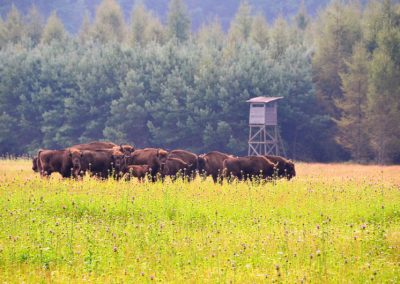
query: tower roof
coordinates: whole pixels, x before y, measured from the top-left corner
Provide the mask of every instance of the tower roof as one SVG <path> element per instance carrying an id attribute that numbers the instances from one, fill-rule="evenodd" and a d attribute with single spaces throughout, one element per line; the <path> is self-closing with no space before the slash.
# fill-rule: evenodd
<path id="1" fill-rule="evenodd" d="M 265 104 L 284 98 L 282 97 L 270 97 L 258 96 L 260 97 L 255 97 L 248 100 L 245 102 L 252 103 L 265 103 Z"/>

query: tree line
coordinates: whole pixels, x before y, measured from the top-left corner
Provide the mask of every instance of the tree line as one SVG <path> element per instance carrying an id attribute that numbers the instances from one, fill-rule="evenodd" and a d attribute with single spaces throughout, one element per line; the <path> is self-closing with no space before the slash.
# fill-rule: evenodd
<path id="1" fill-rule="evenodd" d="M 14 6 L 0 24 L 0 152 L 18 154 L 33 153 L 40 148 L 61 148 L 72 144 L 105 139 L 120 143 L 132 143 L 139 147 L 152 145 L 169 149 L 183 148 L 199 153 L 215 149 L 232 153 L 245 154 L 247 150 L 248 128 L 248 106 L 244 101 L 255 96 L 283 96 L 278 111 L 281 135 L 289 157 L 300 160 L 325 161 L 353 160 L 360 162 L 400 163 L 400 6 L 388 0 L 368 2 L 365 6 L 355 1 L 333 1 L 315 18 L 309 17 L 303 7 L 293 19 L 285 20 L 280 16 L 270 25 L 263 15 L 255 12 L 247 1 L 241 4 L 226 33 L 216 18 L 196 32 L 191 32 L 189 15 L 182 0 L 170 0 L 167 21 L 163 23 L 142 5 L 135 5 L 129 19 L 125 19 L 121 8 L 115 0 L 104 0 L 97 8 L 93 22 L 86 15 L 78 34 L 69 34 L 55 12 L 46 21 L 35 7 L 23 16 Z"/>
<path id="2" fill-rule="evenodd" d="M 22 13 L 26 13 L 33 3 L 45 17 L 50 15 L 53 10 L 56 10 L 58 16 L 63 22 L 67 31 L 74 33 L 80 29 L 82 19 L 85 14 L 89 14 L 92 17 L 95 13 L 96 8 L 102 0 L 60 0 L 54 1 L 32 0 L 19 0 L 17 1 L 0 1 L 0 16 L 5 16 L 10 9 L 13 3 Z M 216 14 L 224 30 L 228 28 L 231 20 L 236 12 L 241 0 L 220 1 L 210 0 L 185 0 L 188 12 L 190 16 L 192 29 L 196 31 L 211 18 Z M 287 18 L 295 15 L 300 5 L 304 5 L 308 13 L 315 15 L 320 8 L 325 7 L 329 0 L 311 0 L 293 1 L 255 0 L 248 0 L 254 9 L 263 13 L 270 23 L 280 14 Z M 126 18 L 130 18 L 133 6 L 139 2 L 143 4 L 157 15 L 161 20 L 165 20 L 168 9 L 168 1 L 152 0 L 116 0 L 122 8 L 123 14 Z"/>

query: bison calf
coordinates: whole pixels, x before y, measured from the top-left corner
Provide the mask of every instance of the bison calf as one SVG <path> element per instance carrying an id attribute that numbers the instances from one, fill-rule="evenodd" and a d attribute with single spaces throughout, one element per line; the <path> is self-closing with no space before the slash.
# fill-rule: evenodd
<path id="1" fill-rule="evenodd" d="M 180 174 L 185 177 L 188 170 L 191 167 L 187 163 L 180 159 L 176 158 L 168 158 L 165 163 L 161 165 L 161 173 L 163 177 L 168 176 L 169 176 L 173 179 L 174 179 Z"/>
<path id="2" fill-rule="evenodd" d="M 194 153 L 185 150 L 181 150 L 179 149 L 177 150 L 173 150 L 169 152 L 168 157 L 169 158 L 175 158 L 179 159 L 183 161 L 189 165 L 189 167 L 187 170 L 187 174 L 192 176 L 192 178 L 195 178 L 197 167 L 198 169 L 198 156 Z"/>
<path id="3" fill-rule="evenodd" d="M 127 159 L 127 165 L 147 165 L 151 168 L 151 172 L 152 180 L 155 181 L 157 177 L 157 173 L 159 173 L 162 164 L 164 164 L 168 156 L 168 152 L 162 149 L 152 148 L 146 148 L 140 149 L 134 151 Z"/>
<path id="4" fill-rule="evenodd" d="M 141 181 L 149 174 L 150 174 L 150 167 L 147 165 L 129 165 L 128 167 L 127 165 L 128 178 L 129 180 L 131 176 L 138 178 L 140 182 Z"/>

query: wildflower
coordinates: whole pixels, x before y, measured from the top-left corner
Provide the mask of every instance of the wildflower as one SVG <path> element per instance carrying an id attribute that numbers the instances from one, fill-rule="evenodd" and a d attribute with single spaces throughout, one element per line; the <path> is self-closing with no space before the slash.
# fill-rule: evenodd
<path id="1" fill-rule="evenodd" d="M 114 245 L 113 250 L 115 252 L 117 252 L 118 249 L 116 245 Z"/>
<path id="2" fill-rule="evenodd" d="M 321 252 L 320 250 L 317 250 L 316 253 L 317 256 L 320 256 Z"/>

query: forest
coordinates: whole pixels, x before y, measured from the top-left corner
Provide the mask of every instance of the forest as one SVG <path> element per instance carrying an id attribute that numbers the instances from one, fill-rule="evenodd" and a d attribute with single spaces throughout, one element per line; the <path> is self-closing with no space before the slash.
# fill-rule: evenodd
<path id="1" fill-rule="evenodd" d="M 103 0 L 97 6 L 93 18 L 86 12 L 78 30 L 72 33 L 54 10 L 47 18 L 35 5 L 23 12 L 13 5 L 0 21 L 0 154 L 33 154 L 40 148 L 58 149 L 70 145 L 95 140 L 109 140 L 119 143 L 129 143 L 139 147 L 153 146 L 168 149 L 184 148 L 199 153 L 216 150 L 242 155 L 247 153 L 248 125 L 248 99 L 257 96 L 282 96 L 278 111 L 280 130 L 288 157 L 296 160 L 328 162 L 349 160 L 362 163 L 400 163 L 400 4 L 389 0 L 363 2 L 333 0 L 315 15 L 310 15 L 303 3 L 292 17 L 277 16 L 273 21 L 267 20 L 266 15 L 247 1 L 241 3 L 227 29 L 217 17 L 202 23 L 198 29 L 192 29 L 192 19 L 184 0 L 171 0 L 164 20 L 143 4 L 135 4 L 130 11 L 125 11 L 116 0 Z"/>
<path id="2" fill-rule="evenodd" d="M 96 12 L 96 7 L 100 4 L 102 0 L 59 0 L 55 1 L 41 0 L 7 0 L 0 3 L 0 15 L 6 16 L 13 4 L 23 13 L 27 13 L 33 4 L 46 18 L 50 15 L 52 11 L 56 11 L 58 16 L 63 22 L 66 30 L 73 33 L 77 32 L 80 28 L 84 15 L 87 13 L 90 19 L 94 17 Z M 226 31 L 242 0 L 217 1 L 213 0 L 185 0 L 184 2 L 187 8 L 187 13 L 190 18 L 192 30 L 196 31 L 205 23 L 214 17 L 218 17 L 222 27 Z M 302 4 L 310 15 L 315 15 L 319 9 L 324 8 L 330 0 L 303 0 L 299 1 L 291 0 L 248 0 L 255 11 L 261 11 L 266 18 L 268 22 L 272 22 L 277 16 L 281 15 L 288 18 L 296 14 Z M 153 12 L 163 23 L 167 18 L 169 1 L 151 0 L 116 0 L 122 10 L 123 16 L 130 20 L 131 13 L 134 6 L 139 4 L 143 4 L 147 10 Z M 360 0 L 363 3 L 367 0 Z"/>

